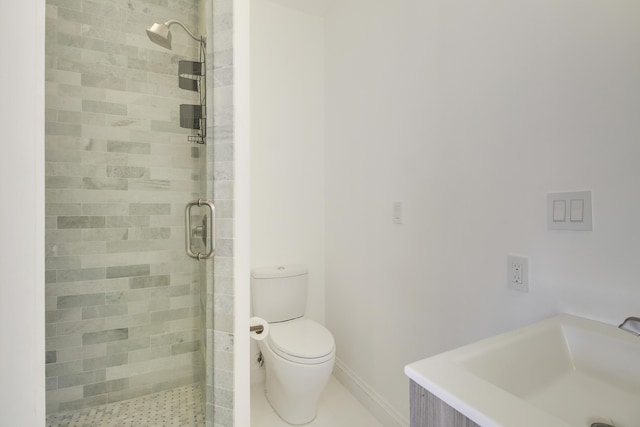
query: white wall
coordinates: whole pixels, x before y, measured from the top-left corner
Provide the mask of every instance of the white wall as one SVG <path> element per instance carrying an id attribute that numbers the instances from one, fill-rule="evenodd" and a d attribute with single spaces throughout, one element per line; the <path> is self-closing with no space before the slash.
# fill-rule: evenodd
<path id="1" fill-rule="evenodd" d="M 0 5 L 0 36 L 5 42 L 3 48 L 3 65 L 0 69 L 0 122 L 2 126 L 0 165 L 0 269 L 3 275 L 0 288 L 0 401 L 4 403 L 0 416 L 0 425 L 23 427 L 45 425 L 44 318 L 44 25 L 45 1 L 28 2 L 6 2 Z"/>
<path id="2" fill-rule="evenodd" d="M 258 267 L 291 264 L 304 264 L 309 266 L 309 285 L 307 316 L 324 324 L 325 317 L 324 176 L 324 47 L 323 21 L 310 2 L 293 3 L 287 0 L 251 0 L 251 42 L 251 83 L 251 215 L 251 266 Z M 258 350 L 256 343 L 251 342 L 252 382 L 263 381 L 263 374 L 255 361 Z"/>
<path id="3" fill-rule="evenodd" d="M 322 18 L 303 9 L 295 8 L 288 1 L 270 0 L 252 0 L 251 6 L 251 262 L 253 267 L 273 266 L 283 264 L 304 264 L 309 266 L 309 298 L 307 316 L 324 323 L 324 225 L 325 221 L 324 204 L 324 39 Z"/>
<path id="4" fill-rule="evenodd" d="M 633 1 L 604 2 L 593 0 L 485 0 L 393 1 L 348 0 L 337 2 L 326 18 L 327 110 L 326 177 L 326 241 L 327 325 L 337 338 L 338 358 L 395 409 L 408 416 L 408 381 L 402 373 L 405 363 L 560 312 L 568 312 L 614 323 L 640 312 L 640 288 L 635 267 L 640 256 L 640 167 L 640 123 L 638 119 L 640 92 L 640 3 Z M 545 199 L 547 192 L 593 189 L 594 232 L 562 232 L 546 230 Z M 530 261 L 530 294 L 518 294 L 505 289 L 506 254 L 526 255 Z M 391 205 L 394 200 L 404 201 L 405 224 L 393 225 Z"/>

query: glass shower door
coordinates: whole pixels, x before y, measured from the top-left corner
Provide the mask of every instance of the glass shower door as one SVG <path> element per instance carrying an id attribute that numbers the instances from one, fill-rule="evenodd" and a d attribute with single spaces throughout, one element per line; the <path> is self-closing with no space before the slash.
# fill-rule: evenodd
<path id="1" fill-rule="evenodd" d="M 154 23 L 176 19 L 196 33 L 213 33 L 213 12 L 231 15 L 229 2 L 201 2 L 197 0 L 169 0 L 168 5 L 149 0 L 104 2 L 88 0 L 64 2 L 47 0 L 46 81 L 46 315 L 47 411 L 52 421 L 73 413 L 90 414 L 103 406 L 164 393 L 172 399 L 189 398 L 195 409 L 196 424 L 214 424 L 232 425 L 229 400 L 214 402 L 214 394 L 232 396 L 232 385 L 218 383 L 216 375 L 226 379 L 234 367 L 227 362 L 232 334 L 232 313 L 227 302 L 232 294 L 231 277 L 225 268 L 232 256 L 229 232 L 217 240 L 222 254 L 220 261 L 191 259 L 185 250 L 185 206 L 192 200 L 214 200 L 214 189 L 229 188 L 230 175 L 213 173 L 214 163 L 228 170 L 231 120 L 225 119 L 229 104 L 212 105 L 205 130 L 210 130 L 203 145 L 189 141 L 194 132 L 181 126 L 180 105 L 199 105 L 201 94 L 179 87 L 179 61 L 200 61 L 200 44 L 184 32 L 173 30 L 172 51 L 150 43 L 144 30 Z M 232 192 L 218 191 L 223 216 L 215 222 L 224 226 L 230 221 Z M 211 213 L 193 208 L 191 222 L 213 226 Z M 230 69 L 231 63 L 211 60 L 206 73 Z M 198 237 L 189 245 L 194 253 L 207 253 L 214 241 L 198 246 Z M 208 55 L 231 50 L 230 45 L 209 43 Z M 217 85 L 229 90 L 230 83 L 212 80 L 208 93 Z M 214 327 L 214 308 L 220 307 L 219 326 Z M 218 114 L 220 122 L 214 126 L 213 114 Z M 217 345 L 219 356 L 216 363 L 214 349 Z"/>

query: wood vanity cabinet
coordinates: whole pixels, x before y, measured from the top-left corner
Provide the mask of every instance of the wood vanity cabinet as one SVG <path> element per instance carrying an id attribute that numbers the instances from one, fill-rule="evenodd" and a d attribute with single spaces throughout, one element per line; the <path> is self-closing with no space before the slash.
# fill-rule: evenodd
<path id="1" fill-rule="evenodd" d="M 480 425 L 472 421 L 425 389 L 412 380 L 410 382 L 410 427 L 481 427 Z"/>

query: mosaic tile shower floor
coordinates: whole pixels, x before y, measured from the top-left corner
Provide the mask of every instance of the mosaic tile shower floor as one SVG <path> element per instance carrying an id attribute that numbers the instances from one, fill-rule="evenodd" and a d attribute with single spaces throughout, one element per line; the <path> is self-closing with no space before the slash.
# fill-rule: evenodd
<path id="1" fill-rule="evenodd" d="M 187 427 L 200 427 L 205 425 L 205 418 L 204 407 L 202 403 L 200 386 L 196 384 L 176 388 L 169 390 L 128 400 L 80 410 L 51 415 L 47 416 L 47 427 Z"/>

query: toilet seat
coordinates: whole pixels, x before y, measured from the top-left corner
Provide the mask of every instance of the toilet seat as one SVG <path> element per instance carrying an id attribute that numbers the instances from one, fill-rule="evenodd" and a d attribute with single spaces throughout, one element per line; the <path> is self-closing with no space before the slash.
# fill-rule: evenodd
<path id="1" fill-rule="evenodd" d="M 319 364 L 331 360 L 334 356 L 335 343 L 332 334 L 323 326 L 310 319 L 300 318 L 284 322 L 270 324 L 269 334 L 267 337 L 267 341 L 271 349 L 279 356 L 289 361 L 304 364 Z"/>

